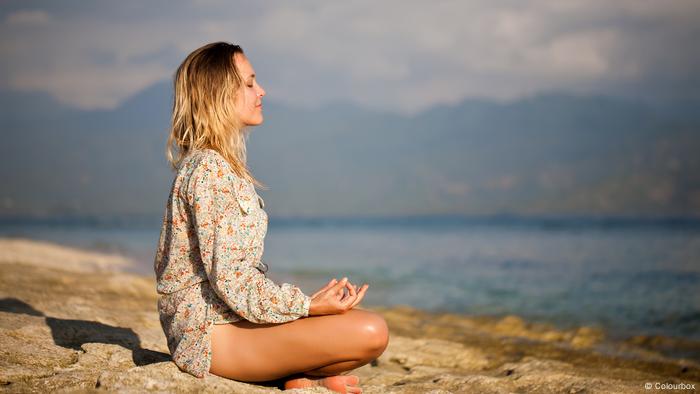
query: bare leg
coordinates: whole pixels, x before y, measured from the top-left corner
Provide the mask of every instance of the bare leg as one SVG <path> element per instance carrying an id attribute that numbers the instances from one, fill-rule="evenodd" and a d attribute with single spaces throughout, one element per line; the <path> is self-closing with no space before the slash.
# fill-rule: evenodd
<path id="1" fill-rule="evenodd" d="M 332 376 L 356 368 L 369 362 L 381 355 L 388 344 L 388 328 L 383 318 L 374 312 L 358 309 L 354 309 L 339 315 L 313 316 L 281 324 L 256 324 L 245 321 L 229 324 L 215 326 L 212 335 L 212 356 L 211 373 L 236 380 L 252 382 L 268 381 L 301 373 L 316 376 Z"/>

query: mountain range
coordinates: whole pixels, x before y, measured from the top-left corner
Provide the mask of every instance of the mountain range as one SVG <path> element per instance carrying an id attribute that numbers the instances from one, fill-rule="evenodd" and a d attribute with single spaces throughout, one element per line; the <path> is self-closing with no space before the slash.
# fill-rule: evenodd
<path id="1" fill-rule="evenodd" d="M 373 110 L 345 102 L 335 102 L 316 109 L 296 108 L 265 98 L 265 124 L 251 129 L 248 145 L 249 164 L 255 176 L 268 187 L 258 191 L 266 203 L 266 212 L 277 217 L 382 217 L 422 215 L 632 215 L 637 216 L 700 215 L 700 106 L 698 101 L 646 101 L 603 96 L 577 96 L 554 92 L 503 102 L 469 98 L 455 105 L 436 106 L 411 116 Z M 2 132 L 0 179 L 0 217 L 141 216 L 162 216 L 174 173 L 164 157 L 172 95 L 170 84 L 163 81 L 143 90 L 112 110 L 82 110 L 66 107 L 44 94 L 0 90 L 0 125 Z"/>

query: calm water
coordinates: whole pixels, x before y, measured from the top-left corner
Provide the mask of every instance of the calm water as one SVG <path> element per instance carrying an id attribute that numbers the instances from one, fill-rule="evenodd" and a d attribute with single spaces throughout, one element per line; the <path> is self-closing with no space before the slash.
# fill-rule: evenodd
<path id="1" fill-rule="evenodd" d="M 388 305 L 403 304 L 429 310 L 488 315 L 516 314 L 530 320 L 548 322 L 564 327 L 594 324 L 605 329 L 614 337 L 625 337 L 635 334 L 655 334 L 700 339 L 700 226 L 663 223 L 625 225 L 593 222 L 526 222 L 503 220 L 460 222 L 445 220 L 394 222 L 275 222 L 273 217 L 269 228 L 264 259 L 271 266 L 268 276 L 277 282 L 290 282 L 298 285 L 309 295 L 333 277 L 347 276 L 357 284 L 370 283 L 366 305 Z M 0 236 L 21 236 L 128 255 L 138 262 L 132 271 L 153 276 L 152 263 L 159 230 L 157 226 L 131 228 L 99 227 L 83 225 L 44 225 L 15 223 L 0 225 Z"/>

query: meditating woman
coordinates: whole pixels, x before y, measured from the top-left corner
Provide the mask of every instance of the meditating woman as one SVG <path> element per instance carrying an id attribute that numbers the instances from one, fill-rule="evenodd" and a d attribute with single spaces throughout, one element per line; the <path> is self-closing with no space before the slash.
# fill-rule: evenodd
<path id="1" fill-rule="evenodd" d="M 258 83 L 253 68 L 240 46 L 219 42 L 203 46 L 186 57 L 174 76 L 174 102 L 167 154 L 176 173 L 167 202 L 155 263 L 160 319 L 173 360 L 180 369 L 201 378 L 211 374 L 246 382 L 258 382 L 284 379 L 284 388 L 297 388 L 321 385 L 338 392 L 361 393 L 358 377 L 346 373 L 379 357 L 388 344 L 388 327 L 380 315 L 357 307 L 368 289 L 366 284 L 358 288 L 346 278 L 333 279 L 311 296 L 306 295 L 296 286 L 286 283 L 278 285 L 264 275 L 268 267 L 261 261 L 268 221 L 263 201 L 256 193 L 255 186 L 262 186 L 251 174 L 246 164 L 246 137 L 250 127 L 263 123 L 262 101 L 265 91 Z"/>

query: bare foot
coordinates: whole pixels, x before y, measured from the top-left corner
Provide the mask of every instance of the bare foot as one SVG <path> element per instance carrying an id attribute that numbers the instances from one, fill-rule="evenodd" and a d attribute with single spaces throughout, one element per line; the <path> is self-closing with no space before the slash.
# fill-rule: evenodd
<path id="1" fill-rule="evenodd" d="M 358 386 L 359 382 L 359 377 L 352 375 L 335 375 L 337 376 L 323 377 L 313 377 L 311 376 L 291 379 L 285 382 L 284 389 L 305 388 L 316 386 L 323 386 L 333 391 L 344 394 L 351 393 L 362 393 L 362 389 Z"/>

